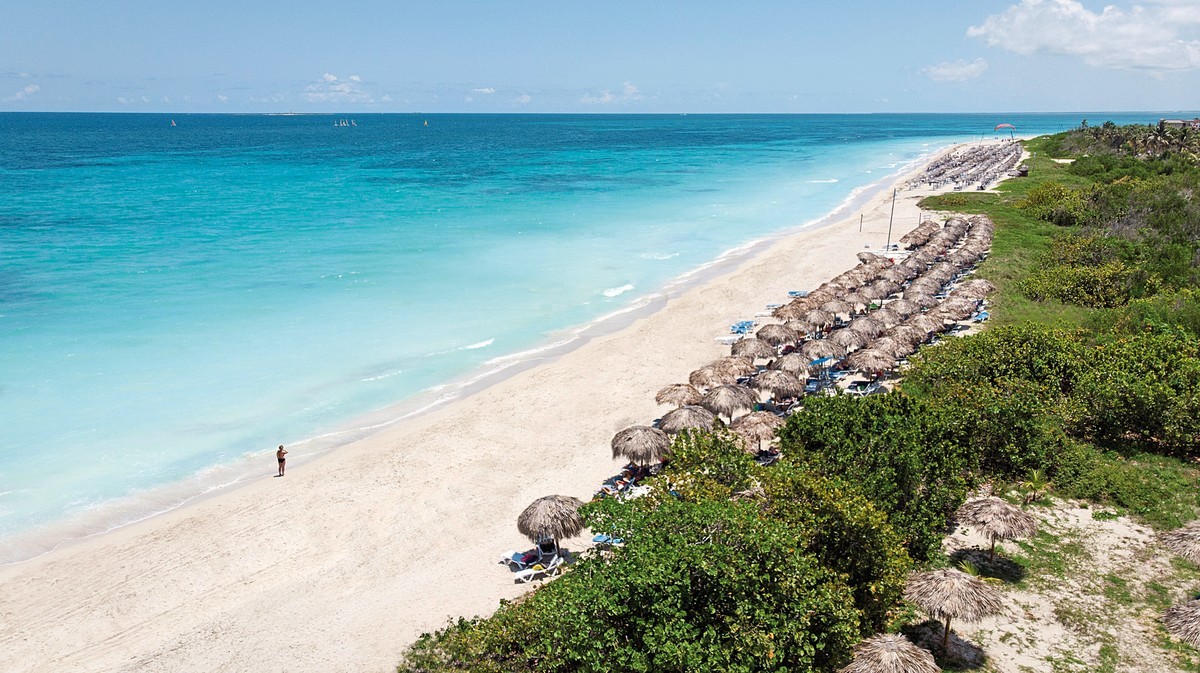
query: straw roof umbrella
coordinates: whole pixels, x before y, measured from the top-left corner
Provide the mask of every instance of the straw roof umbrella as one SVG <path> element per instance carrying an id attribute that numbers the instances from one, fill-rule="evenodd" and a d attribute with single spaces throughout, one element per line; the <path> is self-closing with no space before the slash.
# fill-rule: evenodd
<path id="1" fill-rule="evenodd" d="M 666 386 L 657 392 L 655 398 L 656 403 L 661 404 L 672 404 L 678 407 L 698 402 L 703 395 L 694 385 L 677 383 Z"/>
<path id="2" fill-rule="evenodd" d="M 867 264 L 871 264 L 878 263 L 886 259 L 874 253 L 864 251 L 858 253 L 856 255 L 860 262 Z"/>
<path id="3" fill-rule="evenodd" d="M 584 504 L 577 498 L 559 495 L 551 495 L 534 500 L 519 516 L 517 522 L 518 530 L 535 543 L 545 539 L 554 539 L 556 546 L 559 539 L 572 537 L 582 532 L 584 525 L 577 509 Z"/>
<path id="4" fill-rule="evenodd" d="M 873 299 L 863 296 L 860 292 L 856 291 L 843 297 L 841 300 L 851 305 L 853 310 L 857 311 L 861 308 L 865 308 L 873 302 Z"/>
<path id="5" fill-rule="evenodd" d="M 709 388 L 728 383 L 735 383 L 738 376 L 724 368 L 718 367 L 710 364 L 693 371 L 689 376 L 689 383 L 698 388 Z"/>
<path id="6" fill-rule="evenodd" d="M 832 313 L 818 309 L 808 311 L 800 318 L 813 324 L 822 326 L 824 325 L 831 324 L 834 320 L 834 316 Z"/>
<path id="7" fill-rule="evenodd" d="M 846 362 L 849 368 L 863 372 L 877 372 L 890 370 L 895 367 L 896 362 L 895 358 L 872 348 L 857 351 L 847 357 Z"/>
<path id="8" fill-rule="evenodd" d="M 706 430 L 711 429 L 716 418 L 712 412 L 702 406 L 686 405 L 663 415 L 658 427 L 668 434 L 673 434 L 690 429 L 699 429 Z"/>
<path id="9" fill-rule="evenodd" d="M 1194 563 L 1200 563 L 1200 519 L 1190 523 L 1181 528 L 1163 534 L 1160 539 L 1165 547 L 1172 552 Z"/>
<path id="10" fill-rule="evenodd" d="M 982 298 L 997 289 L 995 285 L 986 279 L 979 278 L 966 281 L 962 283 L 955 289 L 955 295 L 975 299 Z"/>
<path id="11" fill-rule="evenodd" d="M 940 301 L 932 296 L 932 293 L 917 292 L 911 295 L 906 294 L 904 298 L 916 305 L 919 309 L 924 310 L 933 308 L 940 304 Z"/>
<path id="12" fill-rule="evenodd" d="M 974 313 L 976 307 L 974 301 L 963 298 L 952 298 L 943 303 L 937 310 L 944 315 L 956 320 L 965 319 Z"/>
<path id="13" fill-rule="evenodd" d="M 870 337 L 875 337 L 886 329 L 885 325 L 870 315 L 858 318 L 850 322 L 846 329 L 852 331 L 858 332 Z"/>
<path id="14" fill-rule="evenodd" d="M 773 370 L 779 370 L 791 373 L 799 377 L 806 377 L 810 370 L 809 363 L 812 361 L 801 353 L 795 352 L 780 357 L 773 362 L 769 367 Z"/>
<path id="15" fill-rule="evenodd" d="M 892 336 L 884 336 L 877 339 L 870 344 L 869 349 L 890 356 L 894 359 L 898 359 L 905 350 L 906 344 L 900 340 Z"/>
<path id="16" fill-rule="evenodd" d="M 801 337 L 795 331 L 785 325 L 779 324 L 769 324 L 760 328 L 755 335 L 758 339 L 771 345 L 776 346 L 797 341 Z"/>
<path id="17" fill-rule="evenodd" d="M 821 305 L 820 309 L 834 314 L 844 314 L 848 315 L 852 313 L 854 309 L 854 305 L 842 299 L 837 299 L 826 302 Z"/>
<path id="18" fill-rule="evenodd" d="M 711 411 L 715 414 L 729 417 L 731 422 L 735 413 L 742 410 L 752 410 L 757 402 L 756 396 L 749 388 L 739 385 L 721 385 L 707 392 L 700 402 L 700 406 Z"/>
<path id="19" fill-rule="evenodd" d="M 901 268 L 896 267 L 892 267 L 880 273 L 880 278 L 886 281 L 890 281 L 898 284 L 903 282 L 908 279 L 905 273 Z"/>
<path id="20" fill-rule="evenodd" d="M 847 352 L 863 347 L 869 342 L 869 337 L 861 332 L 847 329 L 835 330 L 826 340 L 835 344 L 842 348 Z"/>
<path id="21" fill-rule="evenodd" d="M 859 288 L 856 292 L 857 295 L 867 300 L 868 300 L 868 305 L 871 303 L 876 303 L 888 295 L 883 289 L 872 284 Z"/>
<path id="22" fill-rule="evenodd" d="M 1162 617 L 1163 624 L 1170 633 L 1185 642 L 1193 646 L 1200 647 L 1200 600 L 1190 600 L 1188 602 L 1170 607 L 1164 613 Z"/>
<path id="23" fill-rule="evenodd" d="M 761 372 L 750 381 L 750 386 L 755 389 L 768 391 L 776 398 L 799 396 L 803 391 L 804 383 L 795 375 L 785 371 L 772 369 Z"/>
<path id="24" fill-rule="evenodd" d="M 914 314 L 920 311 L 920 307 L 914 302 L 908 299 L 900 298 L 888 302 L 884 307 L 904 317 Z"/>
<path id="25" fill-rule="evenodd" d="M 795 319 L 786 321 L 785 325 L 796 332 L 800 336 L 815 332 L 819 330 L 819 326 L 815 325 L 810 322 L 798 319 Z"/>
<path id="26" fill-rule="evenodd" d="M 772 316 L 784 320 L 788 320 L 798 318 L 813 307 L 811 303 L 804 298 L 796 299 L 772 311 Z"/>
<path id="27" fill-rule="evenodd" d="M 658 462 L 669 453 L 671 440 L 662 430 L 647 426 L 635 425 L 618 432 L 611 441 L 613 458 L 624 457 L 636 464 L 647 465 Z"/>
<path id="28" fill-rule="evenodd" d="M 894 326 L 889 332 L 890 336 L 900 341 L 914 346 L 920 344 L 925 338 L 928 332 L 908 323 Z"/>
<path id="29" fill-rule="evenodd" d="M 775 437 L 776 430 L 785 423 L 784 419 L 769 412 L 761 411 L 748 414 L 739 419 L 730 426 L 732 430 L 745 439 L 757 442 L 757 448 L 761 451 L 761 444 L 764 440 L 769 441 Z"/>
<path id="30" fill-rule="evenodd" d="M 731 356 L 749 357 L 753 359 L 771 359 L 778 355 L 774 346 L 766 341 L 755 338 L 742 339 L 734 343 L 731 348 Z"/>
<path id="31" fill-rule="evenodd" d="M 871 313 L 870 316 L 873 320 L 887 328 L 894 326 L 902 322 L 906 316 L 903 316 L 896 312 L 886 306 Z"/>
<path id="32" fill-rule="evenodd" d="M 992 541 L 988 560 L 994 559 L 995 544 L 999 540 L 1008 540 L 1029 537 L 1036 533 L 1038 526 L 1036 518 L 999 498 L 993 496 L 968 501 L 961 506 L 957 514 L 958 520 L 978 528 Z"/>
<path id="33" fill-rule="evenodd" d="M 848 666 L 840 669 L 839 673 L 937 673 L 941 671 L 931 653 L 915 645 L 901 634 L 880 634 L 864 641 L 854 647 L 854 658 Z"/>
<path id="34" fill-rule="evenodd" d="M 800 349 L 800 353 L 811 360 L 815 360 L 828 357 L 843 357 L 846 351 L 841 347 L 827 339 L 807 341 Z"/>
<path id="35" fill-rule="evenodd" d="M 941 569 L 909 575 L 903 597 L 929 613 L 934 619 L 946 621 L 942 647 L 946 651 L 952 618 L 968 622 L 976 622 L 1002 609 L 1002 598 L 999 592 L 981 579 L 955 569 Z"/>
<path id="36" fill-rule="evenodd" d="M 905 323 L 919 329 L 926 333 L 944 331 L 945 327 L 944 321 L 939 318 L 926 314 L 921 314 L 912 317 Z"/>

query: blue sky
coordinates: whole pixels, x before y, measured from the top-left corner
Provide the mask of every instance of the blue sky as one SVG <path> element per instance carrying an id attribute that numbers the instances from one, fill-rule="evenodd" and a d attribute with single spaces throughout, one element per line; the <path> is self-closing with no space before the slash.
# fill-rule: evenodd
<path id="1" fill-rule="evenodd" d="M 377 1 L 130 1 L 40 0 L 7 4 L 0 21 L 0 110 L 198 112 L 924 112 L 1132 110 L 1200 110 L 1200 0 L 1116 0 L 1109 6 L 1090 0 L 975 0 L 967 2 L 659 1 L 655 2 Z"/>

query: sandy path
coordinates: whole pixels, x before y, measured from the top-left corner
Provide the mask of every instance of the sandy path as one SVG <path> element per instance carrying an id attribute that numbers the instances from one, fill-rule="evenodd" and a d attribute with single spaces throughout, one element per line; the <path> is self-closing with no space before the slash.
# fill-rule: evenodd
<path id="1" fill-rule="evenodd" d="M 785 301 L 788 289 L 810 289 L 856 263 L 855 252 L 883 246 L 892 191 L 888 188 L 832 225 L 784 239 L 730 273 L 669 299 L 661 310 L 612 335 L 598 338 L 554 361 L 523 372 L 481 392 L 305 464 L 292 460 L 287 477 L 277 480 L 269 450 L 263 453 L 263 478 L 231 492 L 0 571 L 0 671 L 383 671 L 391 669 L 415 636 L 443 625 L 451 616 L 484 614 L 524 590 L 496 560 L 503 550 L 529 546 L 515 530 L 515 517 L 531 499 L 554 492 L 587 498 L 620 467 L 610 459 L 609 442 L 616 430 L 660 416 L 652 395 L 662 385 L 685 380 L 690 370 L 728 352 L 714 341 L 736 319 L 749 318 L 768 303 Z M 893 241 L 917 224 L 919 192 L 900 192 Z"/>

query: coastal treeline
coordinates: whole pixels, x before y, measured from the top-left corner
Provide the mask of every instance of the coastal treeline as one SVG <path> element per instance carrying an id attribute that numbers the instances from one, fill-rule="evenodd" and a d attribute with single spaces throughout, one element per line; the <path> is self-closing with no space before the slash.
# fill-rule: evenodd
<path id="1" fill-rule="evenodd" d="M 1200 512 L 1195 461 L 1200 455 L 1200 165 L 1195 136 L 1182 129 L 1104 125 L 1031 140 L 1030 177 L 1007 181 L 997 194 L 949 194 L 927 200 L 928 208 L 988 215 L 997 223 L 993 253 L 977 270 L 1000 288 L 992 303 L 993 328 L 918 351 L 897 390 L 883 396 L 811 398 L 779 431 L 782 460 L 762 467 L 726 429 L 682 434 L 673 444 L 671 459 L 640 499 L 595 499 L 580 511 L 589 528 L 623 539 L 624 546 L 584 555 L 567 573 L 485 618 L 461 619 L 412 645 L 398 671 L 834 671 L 848 663 L 853 645 L 877 632 L 901 630 L 911 613 L 901 600 L 909 571 L 948 564 L 940 546 L 951 518 L 974 488 L 1021 483 L 1034 501 L 1051 485 L 1060 495 L 1103 503 L 1161 529 L 1175 528 Z"/>

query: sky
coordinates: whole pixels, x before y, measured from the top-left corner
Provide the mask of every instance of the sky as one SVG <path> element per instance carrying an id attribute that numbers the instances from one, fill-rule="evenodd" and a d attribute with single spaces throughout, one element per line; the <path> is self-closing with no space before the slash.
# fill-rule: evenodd
<path id="1" fill-rule="evenodd" d="M 202 2 L 151 0 L 38 0 L 8 3 L 0 18 L 0 111 L 251 112 L 492 112 L 699 113 L 1190 111 L 1200 110 L 1200 0 L 1118 0 L 1108 6 L 1092 0 L 817 1 L 701 0 L 609 1 L 391 0 L 209 0 Z"/>

